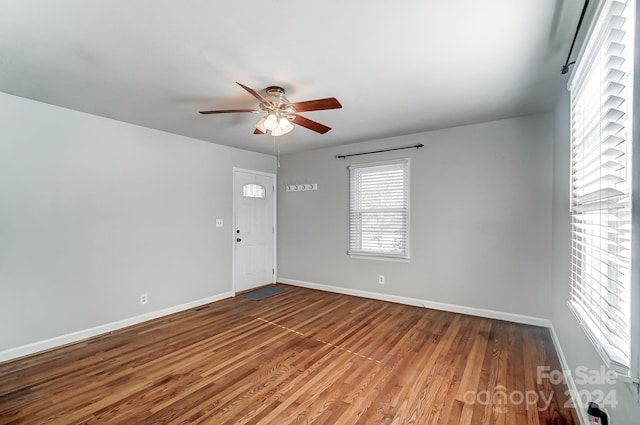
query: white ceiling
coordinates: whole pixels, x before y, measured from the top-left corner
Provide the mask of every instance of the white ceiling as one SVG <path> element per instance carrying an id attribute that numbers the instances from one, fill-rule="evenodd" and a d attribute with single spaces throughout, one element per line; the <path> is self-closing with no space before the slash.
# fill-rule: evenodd
<path id="1" fill-rule="evenodd" d="M 383 0 L 356 1 L 249 0 L 239 1 L 185 0 L 0 0 L 0 91 L 106 117 L 226 145 L 273 154 L 275 142 L 271 136 L 251 134 L 259 116 L 253 114 L 199 115 L 200 110 L 257 107 L 257 101 L 234 82 L 238 81 L 259 91 L 270 85 L 281 85 L 292 102 L 336 96 L 344 109 L 301 113 L 334 129 L 323 136 L 301 127 L 275 140 L 279 151 L 285 153 L 486 121 L 551 110 L 565 79 L 559 74 L 573 36 L 583 2 L 578 0 Z"/>

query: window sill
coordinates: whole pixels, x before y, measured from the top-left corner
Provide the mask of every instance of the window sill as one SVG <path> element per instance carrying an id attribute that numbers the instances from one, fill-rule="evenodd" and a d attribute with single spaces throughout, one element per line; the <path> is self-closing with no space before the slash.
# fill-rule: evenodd
<path id="1" fill-rule="evenodd" d="M 577 308 L 572 305 L 571 302 L 567 302 L 568 307 L 571 312 L 577 321 L 579 326 L 583 330 L 596 352 L 598 353 L 607 369 L 613 371 L 616 375 L 619 381 L 627 383 L 637 403 L 640 403 L 640 379 L 634 376 L 633 369 L 629 368 L 617 367 L 593 333 L 586 321 L 587 319 L 579 312 Z"/>
<path id="2" fill-rule="evenodd" d="M 370 260 L 383 261 L 397 262 L 406 263 L 410 263 L 410 258 L 387 257 L 381 256 L 369 255 L 365 255 L 349 254 L 350 257 L 354 259 Z"/>

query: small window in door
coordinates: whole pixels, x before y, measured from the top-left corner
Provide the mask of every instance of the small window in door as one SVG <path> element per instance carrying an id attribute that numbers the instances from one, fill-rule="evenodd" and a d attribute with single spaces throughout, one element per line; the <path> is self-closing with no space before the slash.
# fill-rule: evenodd
<path id="1" fill-rule="evenodd" d="M 264 187 L 258 184 L 252 183 L 247 184 L 243 185 L 243 197 L 254 198 L 266 198 L 266 191 Z"/>

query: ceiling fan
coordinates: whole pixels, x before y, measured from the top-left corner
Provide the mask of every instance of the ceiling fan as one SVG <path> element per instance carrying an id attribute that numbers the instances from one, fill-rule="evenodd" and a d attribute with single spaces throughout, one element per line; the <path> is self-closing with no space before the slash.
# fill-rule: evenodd
<path id="1" fill-rule="evenodd" d="M 270 86 L 265 89 L 266 97 L 251 88 L 237 82 L 237 84 L 247 91 L 259 101 L 258 109 L 234 109 L 222 110 L 200 111 L 201 114 L 239 113 L 244 112 L 264 114 L 257 124 L 253 134 L 270 134 L 274 136 L 279 136 L 289 133 L 293 128 L 293 123 L 321 134 L 328 132 L 332 128 L 297 114 L 301 112 L 336 109 L 343 107 L 335 97 L 291 103 L 285 96 L 285 90 L 278 86 Z"/>

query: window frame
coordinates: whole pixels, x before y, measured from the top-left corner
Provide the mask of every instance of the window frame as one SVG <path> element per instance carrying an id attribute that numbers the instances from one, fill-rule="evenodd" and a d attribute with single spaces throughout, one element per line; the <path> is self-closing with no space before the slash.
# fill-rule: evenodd
<path id="1" fill-rule="evenodd" d="M 629 368 L 621 367 L 612 361 L 603 343 L 594 330 L 599 325 L 573 304 L 571 298 L 568 302 L 569 307 L 591 342 L 607 366 L 616 372 L 621 380 L 632 383 L 634 392 L 638 401 L 640 365 L 640 293 L 638 278 L 640 274 L 640 265 L 637 257 L 640 250 L 640 192 L 640 179 L 632 177 L 640 171 L 640 144 L 639 139 L 640 129 L 637 111 L 640 73 L 635 65 L 638 63 L 638 52 L 632 53 L 640 47 L 637 14 L 635 0 L 625 0 L 626 7 L 632 7 L 631 13 L 626 13 L 636 21 L 632 25 L 632 31 L 636 32 L 627 42 L 635 43 L 635 47 L 626 45 L 627 49 L 631 50 L 630 59 L 632 76 L 625 81 L 628 87 L 625 99 L 631 112 L 625 122 L 627 154 L 633 153 L 627 163 L 631 168 L 627 178 L 630 182 L 631 233 L 629 274 L 629 297 L 627 301 L 630 307 L 629 352 Z M 604 0 L 599 2 L 594 18 L 577 61 L 574 72 L 570 79 L 568 86 L 571 96 L 571 106 L 570 117 L 572 124 L 572 131 L 570 139 L 572 162 L 574 157 L 574 93 L 578 88 L 582 90 L 591 72 L 597 72 L 599 56 L 610 31 L 608 27 L 610 15 L 609 9 L 615 0 Z M 570 212 L 573 218 L 574 189 L 573 191 L 574 166 L 570 163 Z M 570 241 L 572 259 L 577 239 L 574 235 L 574 219 L 571 218 L 571 231 Z M 576 268 L 573 258 L 570 265 L 570 273 Z M 602 87 L 598 87 L 598 95 L 603 96 Z M 571 297 L 574 288 L 569 292 Z M 603 122 L 601 115 L 599 121 Z"/>
<path id="2" fill-rule="evenodd" d="M 349 174 L 349 229 L 348 240 L 349 246 L 347 253 L 351 258 L 358 259 L 364 259 L 385 261 L 406 262 L 410 262 L 410 199 L 411 175 L 410 158 L 400 158 L 400 159 L 363 163 L 353 164 L 348 166 Z M 356 250 L 352 249 L 353 227 L 353 221 L 352 216 L 354 213 L 353 203 L 354 175 L 359 170 L 370 169 L 378 167 L 395 166 L 393 165 L 401 166 L 404 170 L 404 182 L 405 208 L 403 208 L 405 220 L 404 236 L 405 248 L 401 254 L 396 254 L 388 252 L 372 251 L 360 249 Z"/>

